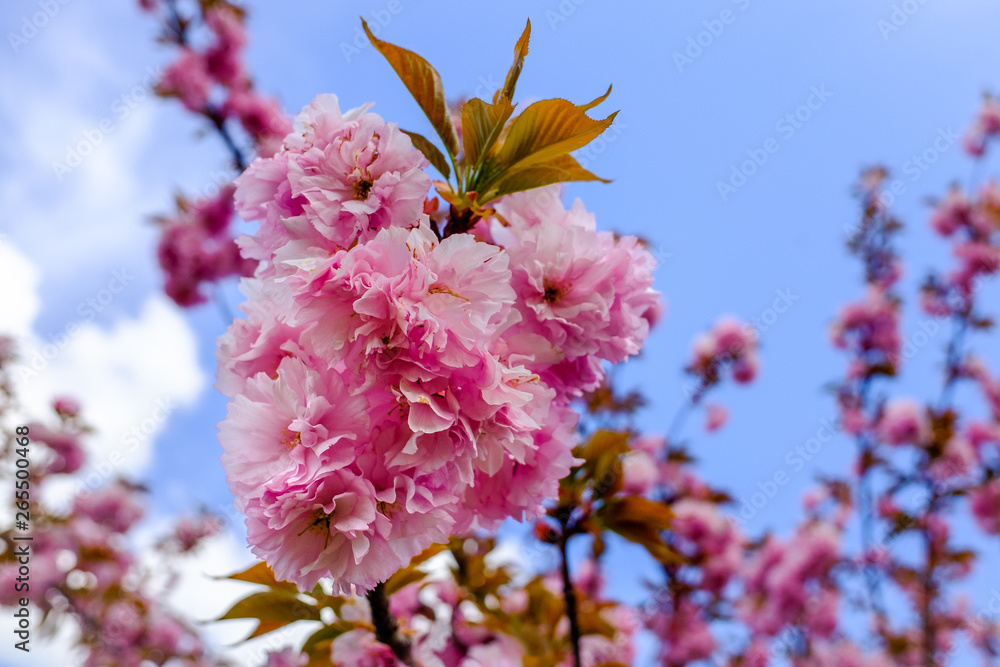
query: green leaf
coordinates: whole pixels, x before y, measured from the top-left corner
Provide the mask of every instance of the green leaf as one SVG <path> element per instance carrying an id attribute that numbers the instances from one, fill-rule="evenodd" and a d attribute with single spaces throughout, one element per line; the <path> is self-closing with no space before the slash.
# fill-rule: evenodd
<path id="1" fill-rule="evenodd" d="M 388 61 L 428 118 L 452 157 L 458 154 L 458 139 L 447 106 L 442 82 L 439 74 L 425 59 L 410 51 L 378 39 L 371 32 L 366 21 L 362 18 L 363 28 L 372 44 Z"/>
<path id="2" fill-rule="evenodd" d="M 351 623 L 344 621 L 339 621 L 331 625 L 326 625 L 311 635 L 305 642 L 301 651 L 312 656 L 320 652 L 328 650 L 330 642 L 343 634 L 356 628 L 356 624 Z"/>
<path id="3" fill-rule="evenodd" d="M 590 119 L 581 108 L 562 98 L 535 102 L 512 121 L 510 129 L 496 157 L 509 171 L 536 164 L 543 163 L 582 147 L 600 135 L 613 121 L 617 112 L 602 120 Z"/>
<path id="4" fill-rule="evenodd" d="M 488 154 L 499 138 L 505 124 L 512 114 L 514 108 L 511 104 L 509 99 L 504 97 L 492 105 L 478 98 L 469 99 L 463 106 L 461 112 L 463 143 L 465 154 L 465 164 L 477 168 L 484 156 Z"/>
<path id="5" fill-rule="evenodd" d="M 291 621 L 260 621 L 257 625 L 254 631 L 242 641 L 246 641 L 264 635 L 288 625 Z"/>
<path id="6" fill-rule="evenodd" d="M 524 60 L 528 52 L 528 45 L 531 28 L 530 19 L 528 19 L 526 26 L 521 36 L 515 46 L 515 56 L 514 61 L 507 74 L 503 89 L 497 92 L 494 98 L 494 103 L 498 102 L 502 99 L 506 99 L 508 102 L 512 100 L 516 84 L 523 67 Z"/>
<path id="7" fill-rule="evenodd" d="M 404 130 L 400 130 L 410 138 L 413 144 L 444 177 L 447 180 L 450 176 L 450 170 L 447 159 L 436 146 L 423 136 L 417 133 Z"/>
<path id="8" fill-rule="evenodd" d="M 569 155 L 563 155 L 546 163 L 533 165 L 510 173 L 502 178 L 484 199 L 484 202 L 508 194 L 532 189 L 556 183 L 575 181 L 600 181 L 606 183 L 611 181 L 597 176 L 580 166 L 576 159 Z"/>
<path id="9" fill-rule="evenodd" d="M 609 499 L 606 505 L 598 510 L 598 520 L 608 529 L 635 543 L 642 545 L 655 558 L 664 564 L 675 564 L 683 562 L 683 558 L 663 541 L 661 531 L 669 528 L 672 515 L 670 508 L 663 504 L 654 502 L 638 496 Z"/>
<path id="10" fill-rule="evenodd" d="M 247 569 L 224 577 L 219 577 L 219 579 L 230 579 L 263 585 L 275 589 L 297 592 L 297 587 L 293 584 L 289 582 L 280 581 L 276 579 L 270 567 L 263 561 L 259 561 Z"/>
<path id="11" fill-rule="evenodd" d="M 319 610 L 313 606 L 302 601 L 296 596 L 286 592 L 273 590 L 256 593 L 237 602 L 233 607 L 217 620 L 246 619 L 257 619 L 263 622 L 282 622 L 283 625 L 301 620 L 320 620 Z"/>

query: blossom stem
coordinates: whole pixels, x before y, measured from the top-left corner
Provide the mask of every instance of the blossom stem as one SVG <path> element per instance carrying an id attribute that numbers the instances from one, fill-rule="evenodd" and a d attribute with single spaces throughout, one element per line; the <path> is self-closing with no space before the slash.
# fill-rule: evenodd
<path id="1" fill-rule="evenodd" d="M 371 614 L 377 640 L 389 647 L 397 658 L 406 665 L 412 667 L 416 665 L 412 656 L 412 646 L 409 640 L 400 634 L 398 620 L 390 613 L 389 600 L 383 581 L 366 594 L 371 608 Z"/>

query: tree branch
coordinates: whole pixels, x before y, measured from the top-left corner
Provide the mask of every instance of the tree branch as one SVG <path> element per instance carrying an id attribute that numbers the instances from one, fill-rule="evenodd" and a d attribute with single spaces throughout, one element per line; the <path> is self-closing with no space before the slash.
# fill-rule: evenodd
<path id="1" fill-rule="evenodd" d="M 570 577 L 567 554 L 568 537 L 564 526 L 558 542 L 560 552 L 561 570 L 563 581 L 563 591 L 567 615 L 570 625 L 570 635 L 572 644 L 574 660 L 574 667 L 581 667 L 581 656 L 580 641 L 581 635 L 578 616 L 577 599 Z"/>
<path id="2" fill-rule="evenodd" d="M 391 612 L 389 606 L 389 599 L 383 582 L 378 584 L 373 590 L 368 592 L 367 596 L 371 609 L 372 620 L 375 627 L 375 633 L 378 641 L 388 646 L 399 660 L 410 667 L 416 667 L 412 654 L 412 646 L 409 640 L 400 634 L 398 622 Z"/>

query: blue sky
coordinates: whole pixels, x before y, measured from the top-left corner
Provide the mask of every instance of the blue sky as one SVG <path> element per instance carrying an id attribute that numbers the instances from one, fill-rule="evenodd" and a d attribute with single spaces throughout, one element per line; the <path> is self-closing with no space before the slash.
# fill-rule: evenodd
<path id="1" fill-rule="evenodd" d="M 852 451 L 848 441 L 834 438 L 800 471 L 785 456 L 815 434 L 835 410 L 822 385 L 843 373 L 843 359 L 829 347 L 826 330 L 840 303 L 861 293 L 858 268 L 843 249 L 844 228 L 856 219 L 849 188 L 860 168 L 881 161 L 906 186 L 895 210 L 908 225 L 900 243 L 909 261 L 904 286 L 911 290 L 946 254 L 927 231 L 927 199 L 970 177 L 970 164 L 947 138 L 967 127 L 983 91 L 998 86 L 1000 6 L 983 0 L 843 0 L 825 3 L 718 0 L 696 3 L 577 0 L 489 3 L 386 1 L 344 3 L 294 0 L 280 3 L 250 2 L 250 62 L 259 87 L 296 111 L 320 92 L 335 92 L 345 108 L 374 100 L 376 112 L 410 130 L 427 131 L 426 122 L 380 55 L 357 38 L 361 14 L 387 39 L 423 54 L 437 67 L 451 96 L 489 92 L 501 82 L 526 16 L 533 20 L 532 46 L 517 92 L 522 100 L 552 97 L 588 101 L 614 83 L 612 97 L 598 110 L 622 110 L 601 148 L 585 156 L 590 169 L 614 183 L 571 185 L 567 197 L 581 197 L 603 226 L 650 239 L 662 263 L 657 279 L 669 310 L 642 357 L 620 373 L 624 385 L 640 387 L 651 400 L 639 423 L 650 431 L 662 430 L 683 398 L 681 373 L 692 337 L 725 312 L 764 321 L 761 377 L 752 388 L 724 389 L 715 398 L 731 408 L 732 421 L 720 434 L 703 438 L 697 414 L 687 430 L 706 477 L 745 498 L 781 470 L 791 479 L 747 524 L 748 531 L 788 530 L 799 515 L 797 502 L 819 468 L 844 471 Z M 129 2 L 11 0 L 1 8 L 0 119 L 2 241 L 36 267 L 37 300 L 19 325 L 45 343 L 82 319 L 80 304 L 98 295 L 121 269 L 135 278 L 102 311 L 84 319 L 99 345 L 128 339 L 127 331 L 159 331 L 162 345 L 192 335 L 184 353 L 135 348 L 137 357 L 164 357 L 152 374 L 186 373 L 167 390 L 154 390 L 114 429 L 144 422 L 157 398 L 173 400 L 169 417 L 156 425 L 152 454 L 134 465 L 151 483 L 154 504 L 162 514 L 202 503 L 217 510 L 230 504 L 213 429 L 225 412 L 225 401 L 211 389 L 214 341 L 224 327 L 214 307 L 174 313 L 156 299 L 161 279 L 152 260 L 155 234 L 145 218 L 168 210 L 173 191 L 204 191 L 227 165 L 223 147 L 175 104 L 151 98 L 145 86 L 170 55 L 154 43 L 155 24 Z M 935 396 L 945 328 L 914 354 L 899 392 L 920 397 Z M 100 129 L 102 119 L 111 121 L 97 148 L 69 173 L 57 174 L 52 162 L 65 161 L 67 150 Z M 735 168 L 763 151 L 768 157 L 735 191 L 719 194 Z M 76 370 L 50 376 L 78 378 L 81 393 L 122 382 L 90 369 L 88 386 Z M 34 34 L 24 25 L 46 5 L 52 15 Z M 972 599 L 983 605 L 1000 582 L 996 574 Z M 913 336 L 925 316 L 910 310 L 906 334 Z M 612 575 L 615 590 L 628 597 L 639 589 Z M 768 310 L 783 294 L 790 307 L 774 319 Z M 980 349 L 985 358 L 1000 358 L 996 342 Z M 996 542 L 980 544 L 994 560 L 1000 550 Z M 985 295 L 986 303 L 998 303 L 995 285 Z M 240 298 L 232 285 L 226 287 L 230 304 Z M 620 564 L 636 556 L 620 547 Z M 932 164 L 913 160 L 926 151 Z"/>

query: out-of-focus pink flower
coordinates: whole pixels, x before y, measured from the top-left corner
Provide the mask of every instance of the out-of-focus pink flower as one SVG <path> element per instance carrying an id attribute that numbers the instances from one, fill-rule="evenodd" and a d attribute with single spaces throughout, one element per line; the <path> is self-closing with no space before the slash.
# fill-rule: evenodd
<path id="1" fill-rule="evenodd" d="M 883 357 L 882 362 L 894 365 L 899 361 L 901 343 L 898 328 L 898 306 L 883 290 L 871 289 L 865 301 L 849 304 L 844 307 L 832 327 L 831 334 L 833 342 L 837 347 L 861 353 L 879 352 Z"/>
<path id="2" fill-rule="evenodd" d="M 879 420 L 877 427 L 879 437 L 888 444 L 893 445 L 912 444 L 919 445 L 924 443 L 931 435 L 930 424 L 926 411 L 915 401 L 911 399 L 895 399 L 887 404 Z"/>
<path id="3" fill-rule="evenodd" d="M 711 385 L 719 381 L 721 369 L 729 365 L 734 380 L 742 384 L 749 383 L 755 379 L 758 369 L 756 335 L 751 327 L 729 315 L 720 319 L 711 330 L 698 336 L 693 343 L 693 358 L 687 368 L 688 372 L 698 375 L 704 383 Z"/>
<path id="4" fill-rule="evenodd" d="M 283 139 L 292 129 L 292 121 L 283 110 L 277 100 L 261 96 L 252 89 L 246 88 L 236 88 L 231 90 L 222 108 L 223 114 L 237 118 L 246 132 L 254 139 L 258 156 L 265 158 L 273 156 L 281 147 Z"/>
<path id="5" fill-rule="evenodd" d="M 949 237 L 959 229 L 968 225 L 972 211 L 972 205 L 959 188 L 953 188 L 946 197 L 937 204 L 931 217 L 931 227 L 942 236 Z"/>
<path id="6" fill-rule="evenodd" d="M 88 518 L 97 524 L 115 532 L 124 533 L 143 516 L 144 511 L 136 496 L 138 492 L 121 481 L 99 490 L 78 495 L 74 501 L 73 507 L 74 515 Z"/>
<path id="7" fill-rule="evenodd" d="M 204 53 L 205 70 L 219 83 L 230 88 L 244 85 L 247 77 L 241 57 L 241 51 L 248 42 L 242 20 L 233 9 L 223 6 L 209 8 L 204 15 L 205 22 L 215 35 L 216 40 Z"/>
<path id="8" fill-rule="evenodd" d="M 268 653 L 266 661 L 263 667 L 300 667 L 309 662 L 309 656 L 298 651 L 290 647 L 287 647 L 278 651 L 272 651 Z"/>
<path id="9" fill-rule="evenodd" d="M 160 95 L 177 97 L 188 110 L 196 112 L 201 112 L 207 108 L 213 84 L 212 78 L 207 70 L 205 61 L 202 55 L 188 48 L 183 48 L 178 58 L 164 73 L 156 89 Z"/>
<path id="10" fill-rule="evenodd" d="M 994 535 L 1000 534 L 1000 479 L 993 479 L 973 490 L 969 495 L 970 508 L 978 524 L 984 532 Z"/>
<path id="11" fill-rule="evenodd" d="M 70 397 L 57 397 L 53 402 L 53 408 L 60 416 L 68 418 L 76 417 L 80 411 L 80 405 L 78 401 Z"/>
<path id="12" fill-rule="evenodd" d="M 711 404 L 707 406 L 705 428 L 709 432 L 713 432 L 718 430 L 727 423 L 729 416 L 728 410 L 723 406 L 716 404 Z"/>

